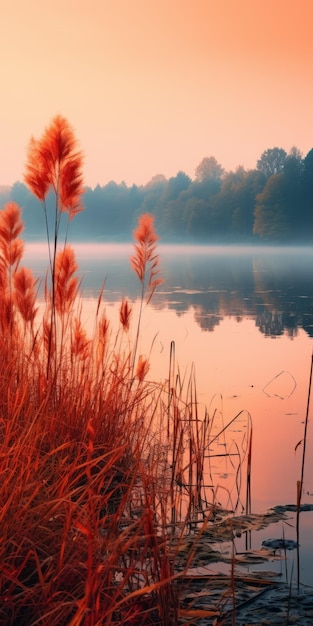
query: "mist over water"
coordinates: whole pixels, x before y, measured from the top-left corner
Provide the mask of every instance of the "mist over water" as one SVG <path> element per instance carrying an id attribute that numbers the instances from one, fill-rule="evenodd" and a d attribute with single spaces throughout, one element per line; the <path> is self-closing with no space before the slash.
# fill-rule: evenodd
<path id="1" fill-rule="evenodd" d="M 312 285 L 313 249 L 295 247 L 203 246 L 159 245 L 161 272 L 164 282 L 157 291 L 152 302 L 152 307 L 159 308 L 168 307 L 179 315 L 192 310 L 196 322 L 204 330 L 212 330 L 226 317 L 234 317 L 239 321 L 244 318 L 253 319 L 260 331 L 267 336 L 276 337 L 285 333 L 292 337 L 296 336 L 301 327 L 309 336 L 313 336 L 313 290 Z M 105 280 L 105 299 L 114 302 L 125 296 L 135 301 L 139 294 L 138 281 L 130 266 L 129 257 L 133 249 L 132 244 L 80 244 L 74 244 L 81 279 L 83 297 L 97 297 Z M 47 249 L 45 244 L 29 244 L 26 248 L 25 263 L 30 265 L 39 277 L 44 277 L 47 264 Z"/>

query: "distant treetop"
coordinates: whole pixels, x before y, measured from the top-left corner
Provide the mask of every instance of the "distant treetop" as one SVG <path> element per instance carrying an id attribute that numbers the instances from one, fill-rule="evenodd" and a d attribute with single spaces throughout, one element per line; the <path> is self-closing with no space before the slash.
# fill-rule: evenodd
<path id="1" fill-rule="evenodd" d="M 274 147 L 275 148 L 268 149 L 263 152 L 260 158 L 257 162 L 257 169 L 263 173 L 267 178 L 275 174 L 277 174 L 283 171 L 287 155 L 286 151 L 282 148 Z"/>
<path id="2" fill-rule="evenodd" d="M 206 180 L 212 180 L 219 181 L 224 173 L 224 169 L 218 162 L 215 157 L 212 156 L 203 158 L 199 165 L 197 167 L 195 171 L 195 178 L 197 182 L 202 182 Z"/>

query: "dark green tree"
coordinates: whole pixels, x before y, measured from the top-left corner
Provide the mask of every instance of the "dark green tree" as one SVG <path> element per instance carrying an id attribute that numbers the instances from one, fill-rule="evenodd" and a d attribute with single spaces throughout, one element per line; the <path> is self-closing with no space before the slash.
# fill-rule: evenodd
<path id="1" fill-rule="evenodd" d="M 291 233 L 290 223 L 289 223 L 285 208 L 285 200 L 286 196 L 285 179 L 284 172 L 272 176 L 268 179 L 262 192 L 256 196 L 255 216 L 253 233 L 266 240 L 283 241 L 289 238 Z"/>
<path id="2" fill-rule="evenodd" d="M 172 200 L 176 200 L 182 192 L 188 189 L 191 183 L 190 177 L 182 171 L 179 171 L 175 177 L 171 177 L 167 182 L 162 195 L 162 202 L 167 202 Z"/>
<path id="3" fill-rule="evenodd" d="M 303 229 L 303 204 L 301 199 L 302 193 L 302 184 L 301 186 L 303 165 L 301 152 L 295 147 L 293 147 L 286 158 L 283 171 L 284 177 L 284 204 L 286 216 L 291 229 L 292 237 L 295 239 L 300 239 L 304 236 L 305 232 Z"/>
<path id="4" fill-rule="evenodd" d="M 205 199 L 198 197 L 190 197 L 185 203 L 183 211 L 183 221 L 186 236 L 195 239 L 206 242 L 214 239 L 217 229 L 214 217 L 214 212 L 211 204 Z"/>
<path id="5" fill-rule="evenodd" d="M 163 210 L 161 199 L 164 192 L 166 188 L 168 182 L 165 176 L 158 174 L 151 179 L 145 186 L 141 187 L 142 198 L 142 202 L 140 206 L 140 213 L 147 213 L 147 212 L 156 216 L 156 228 L 160 233 L 160 216 Z"/>
<path id="6" fill-rule="evenodd" d="M 255 198 L 257 194 L 262 191 L 264 183 L 264 175 L 260 172 L 256 170 L 246 171 L 241 165 L 233 172 L 229 172 L 224 175 L 219 193 L 215 197 L 214 202 L 215 220 L 219 225 L 219 231 L 229 238 L 240 238 L 247 237 L 251 238 L 253 233 Z"/>
<path id="7" fill-rule="evenodd" d="M 191 178 L 181 171 L 174 177 L 171 177 L 164 188 L 160 201 L 161 205 L 160 224 L 158 229 L 161 234 L 166 235 L 181 235 L 185 234 L 185 228 L 182 220 L 183 216 L 183 208 L 188 194 L 186 194 L 191 184 Z"/>
<path id="8" fill-rule="evenodd" d="M 302 188 L 302 208 L 303 222 L 304 226 L 307 230 L 307 233 L 313 236 L 313 148 L 307 154 L 303 161 L 302 175 L 302 179 L 301 181 L 302 185 L 301 190 Z"/>

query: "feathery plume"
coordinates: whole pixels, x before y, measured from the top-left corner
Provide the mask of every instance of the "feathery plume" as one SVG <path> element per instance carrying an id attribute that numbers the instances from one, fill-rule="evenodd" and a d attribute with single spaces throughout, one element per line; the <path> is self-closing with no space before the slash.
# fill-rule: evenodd
<path id="1" fill-rule="evenodd" d="M 159 257 L 156 251 L 156 244 L 158 237 L 154 229 L 154 218 L 150 213 L 145 213 L 139 217 L 138 226 L 133 232 L 134 239 L 138 242 L 134 244 L 135 252 L 130 258 L 130 262 L 141 283 L 141 296 L 139 314 L 135 341 L 132 360 L 132 376 L 134 372 L 135 363 L 139 339 L 141 321 L 144 299 L 146 296 L 146 304 L 149 304 L 152 297 L 157 286 L 163 282 L 161 278 L 157 278 L 159 271 L 158 267 L 159 263 Z"/>
<path id="2" fill-rule="evenodd" d="M 121 325 L 122 323 L 123 330 L 127 332 L 129 330 L 130 324 L 130 319 L 132 311 L 132 309 L 128 302 L 127 298 L 123 298 L 120 306 L 120 310 L 119 314 Z"/>
<path id="3" fill-rule="evenodd" d="M 8 242 L 12 240 L 17 238 L 22 232 L 24 227 L 21 217 L 21 209 L 16 202 L 10 202 L 5 204 L 4 209 L 0 213 L 0 236 L 3 240 Z"/>
<path id="4" fill-rule="evenodd" d="M 0 249 L 6 265 L 11 267 L 16 266 L 17 267 L 22 257 L 24 248 L 24 241 L 18 238 L 24 228 L 21 216 L 21 208 L 14 202 L 8 202 L 0 213 Z"/>
<path id="5" fill-rule="evenodd" d="M 87 336 L 86 332 L 83 327 L 80 320 L 76 317 L 73 324 L 72 340 L 71 349 L 72 354 L 78 357 L 83 360 L 87 358 L 89 354 L 89 350 L 91 343 Z"/>
<path id="6" fill-rule="evenodd" d="M 74 250 L 68 244 L 56 257 L 56 274 L 55 303 L 56 311 L 61 315 L 69 311 L 74 303 L 77 295 L 79 286 L 78 279 L 74 275 L 78 268 L 75 258 Z"/>
<path id="7" fill-rule="evenodd" d="M 44 147 L 40 141 L 32 137 L 29 143 L 26 166 L 26 173 L 24 177 L 25 183 L 32 192 L 40 201 L 44 201 L 51 185 L 51 180 L 49 168 L 48 158 L 46 158 Z"/>
<path id="8" fill-rule="evenodd" d="M 149 360 L 145 359 L 142 355 L 140 355 L 138 360 L 136 372 L 136 377 L 138 378 L 139 382 L 142 382 L 146 376 L 150 368 Z"/>
<path id="9" fill-rule="evenodd" d="M 106 343 L 107 339 L 108 332 L 110 324 L 105 314 L 104 313 L 99 321 L 98 328 L 98 335 L 99 339 L 103 344 Z"/>
<path id="10" fill-rule="evenodd" d="M 3 294 L 5 293 L 8 287 L 8 279 L 7 275 L 6 266 L 4 259 L 1 255 L 0 257 L 0 293 Z"/>
<path id="11" fill-rule="evenodd" d="M 14 294 L 14 300 L 19 311 L 23 318 L 27 322 L 33 322 L 38 308 L 35 307 L 36 297 L 35 286 L 37 282 L 32 273 L 29 269 L 23 267 L 16 271 L 13 278 L 15 291 Z"/>
<path id="12" fill-rule="evenodd" d="M 43 341 L 45 349 L 48 355 L 48 358 L 52 356 L 55 352 L 55 346 L 56 348 L 55 340 L 51 332 L 51 321 L 48 320 L 46 316 L 45 316 L 43 320 Z"/>
<path id="13" fill-rule="evenodd" d="M 28 150 L 26 167 L 25 180 L 28 187 L 40 201 L 44 201 L 51 186 L 57 198 L 58 211 L 68 211 L 70 219 L 83 208 L 80 199 L 84 191 L 81 172 L 82 164 L 82 153 L 78 150 L 77 143 L 71 126 L 64 117 L 57 115 L 52 121 L 50 126 L 46 129 L 41 139 L 38 140 L 31 138 Z"/>
<path id="14" fill-rule="evenodd" d="M 161 278 L 157 278 L 159 271 L 158 267 L 159 263 L 159 257 L 156 251 L 156 244 L 158 237 L 154 229 L 154 216 L 148 213 L 140 216 L 137 229 L 133 231 L 134 238 L 138 243 L 134 244 L 135 252 L 130 259 L 131 265 L 142 284 L 142 298 L 146 292 L 147 303 L 149 303 L 157 286 L 163 282 Z"/>

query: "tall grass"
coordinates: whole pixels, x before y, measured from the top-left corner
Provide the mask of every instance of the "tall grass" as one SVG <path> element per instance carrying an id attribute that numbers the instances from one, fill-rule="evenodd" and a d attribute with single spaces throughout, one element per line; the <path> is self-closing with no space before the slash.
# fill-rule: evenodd
<path id="1" fill-rule="evenodd" d="M 156 517 L 163 497 L 159 486 L 158 447 L 151 447 L 156 433 L 151 429 L 160 405 L 160 387 L 145 381 L 149 363 L 140 355 L 133 374 L 134 354 L 128 343 L 111 345 L 109 339 L 110 325 L 99 309 L 94 335 L 88 337 L 75 306 L 78 296 L 77 268 L 73 250 L 67 247 L 55 256 L 55 287 L 47 288 L 45 306 L 41 320 L 36 314 L 36 282 L 30 271 L 19 266 L 22 243 L 14 237 L 23 227 L 16 205 L 7 205 L 1 213 L 1 349 L 0 399 L 1 405 L 1 544 L 0 553 L 1 571 L 0 622 L 10 624 L 66 624 L 175 623 L 176 601 L 168 602 L 172 595 L 172 568 L 162 528 Z M 120 313 L 120 335 L 127 334 L 129 326 L 129 305 L 123 300 Z M 55 307 L 55 333 L 51 332 L 51 306 Z"/>
<path id="2" fill-rule="evenodd" d="M 102 305 L 103 291 L 99 295 L 93 334 L 88 335 L 82 323 L 78 275 L 74 251 L 67 243 L 67 233 L 60 247 L 60 214 L 66 210 L 70 221 L 81 207 L 81 157 L 73 133 L 66 120 L 57 116 L 40 140 L 31 140 L 27 163 L 26 182 L 42 204 L 47 227 L 49 262 L 44 301 L 39 307 L 37 296 L 37 282 L 30 270 L 22 266 L 23 247 L 21 210 L 15 203 L 8 203 L 0 213 L 0 529 L 0 623 L 11 625 L 66 625 L 75 626 L 160 624 L 171 626 L 188 619 L 188 610 L 180 608 L 180 588 L 177 582 L 191 561 L 190 554 L 184 568 L 177 567 L 179 541 L 193 520 L 208 523 L 212 509 L 212 485 L 205 485 L 204 472 L 205 454 L 210 448 L 210 421 L 207 413 L 201 421 L 198 414 L 194 375 L 184 383 L 175 362 L 175 348 L 172 344 L 168 383 L 164 385 L 148 380 L 149 362 L 139 351 L 140 325 L 145 303 L 149 302 L 160 281 L 153 218 L 148 213 L 139 218 L 131 264 L 140 281 L 140 309 L 133 342 L 130 337 L 133 311 L 126 298 L 121 301 L 119 334 L 115 337 Z M 55 196 L 54 230 L 50 232 L 46 203 L 47 193 L 52 190 Z"/>

